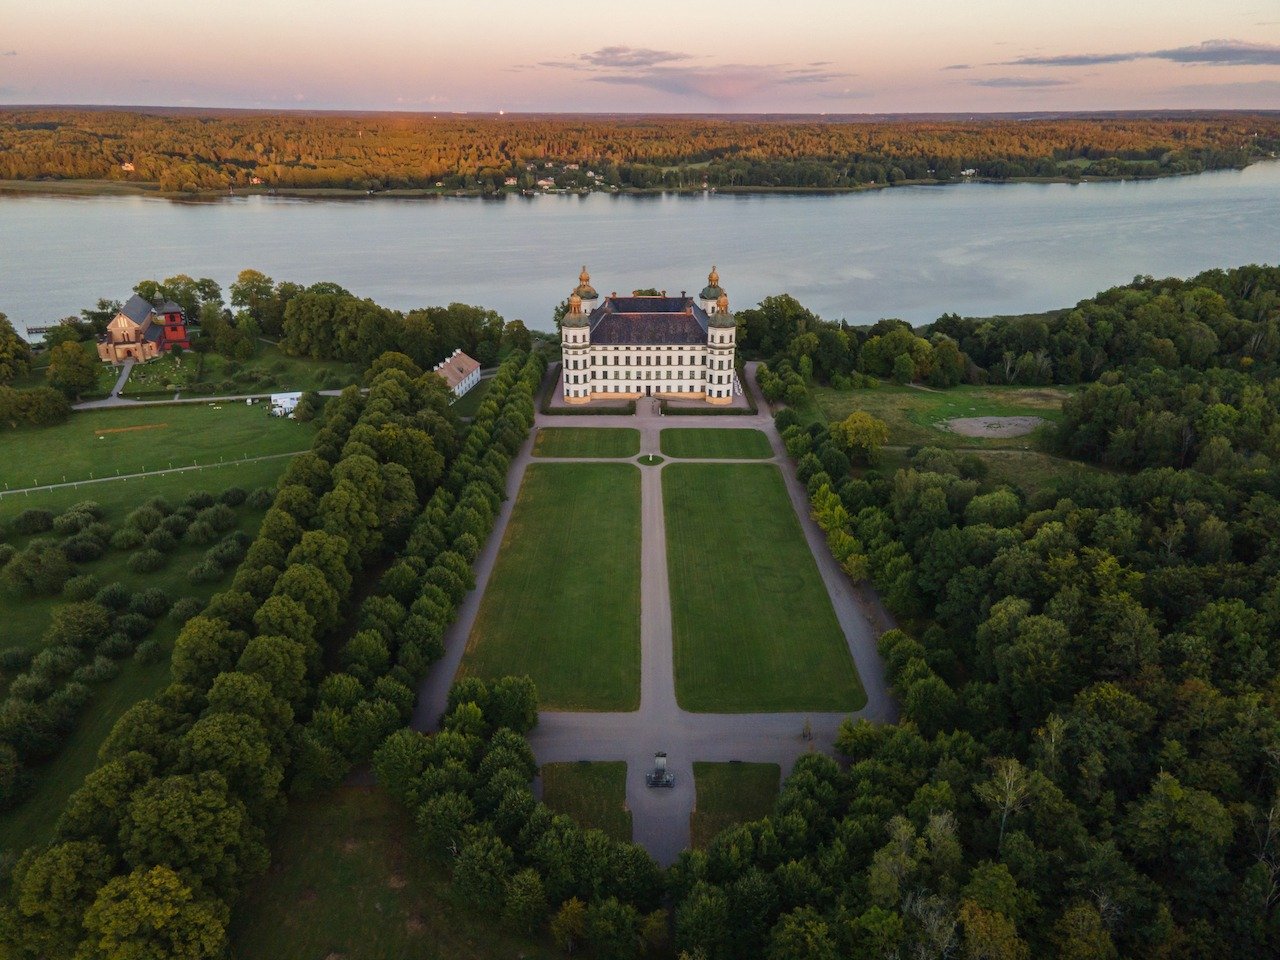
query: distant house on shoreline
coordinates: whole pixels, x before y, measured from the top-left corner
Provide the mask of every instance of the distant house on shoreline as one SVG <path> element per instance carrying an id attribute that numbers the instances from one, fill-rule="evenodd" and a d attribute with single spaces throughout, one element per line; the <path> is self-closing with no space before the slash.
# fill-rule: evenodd
<path id="1" fill-rule="evenodd" d="M 455 398 L 460 398 L 480 381 L 480 363 L 457 348 L 453 354 L 434 367 L 433 371 L 443 378 Z"/>
<path id="2" fill-rule="evenodd" d="M 108 325 L 97 345 L 99 358 L 104 362 L 119 363 L 125 360 L 147 361 L 170 351 L 177 345 L 189 350 L 191 344 L 186 330 L 184 313 L 179 305 L 170 300 L 155 304 L 134 293 Z"/>

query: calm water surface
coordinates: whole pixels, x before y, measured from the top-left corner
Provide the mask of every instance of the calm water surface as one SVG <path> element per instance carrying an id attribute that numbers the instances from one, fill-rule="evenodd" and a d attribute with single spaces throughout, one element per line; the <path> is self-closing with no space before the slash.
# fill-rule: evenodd
<path id="1" fill-rule="evenodd" d="M 0 197 L 0 309 L 21 326 L 46 324 L 105 297 L 123 299 L 138 280 L 181 273 L 214 277 L 226 287 L 245 266 L 300 283 L 331 280 L 386 305 L 403 309 L 455 300 L 485 305 L 538 328 L 549 328 L 551 310 L 570 290 L 584 261 L 601 293 L 644 287 L 697 291 L 714 262 L 735 308 L 745 307 L 772 293 L 788 291 L 825 317 L 864 324 L 889 315 L 924 324 L 949 311 L 977 315 L 1034 311 L 1067 305 L 1140 274 L 1189 275 L 1211 266 L 1280 261 L 1280 162 L 1241 170 L 1146 182 L 1080 184 L 954 185 L 829 196 L 552 196 L 532 198 L 321 201 L 252 197 L 191 204 L 144 198 Z"/>

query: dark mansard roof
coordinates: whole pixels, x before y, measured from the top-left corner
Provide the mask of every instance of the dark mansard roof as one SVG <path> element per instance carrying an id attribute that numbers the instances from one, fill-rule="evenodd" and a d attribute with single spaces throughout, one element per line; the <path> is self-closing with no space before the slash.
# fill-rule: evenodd
<path id="1" fill-rule="evenodd" d="M 592 345 L 693 345 L 706 343 L 709 319 L 705 311 L 689 296 L 610 296 L 590 314 L 590 341 Z"/>

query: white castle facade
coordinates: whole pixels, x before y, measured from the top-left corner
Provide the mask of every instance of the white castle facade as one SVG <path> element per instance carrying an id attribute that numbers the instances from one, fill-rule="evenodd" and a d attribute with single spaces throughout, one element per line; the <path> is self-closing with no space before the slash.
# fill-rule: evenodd
<path id="1" fill-rule="evenodd" d="M 703 400 L 712 404 L 729 404 L 741 389 L 734 370 L 736 325 L 714 266 L 707 285 L 696 299 L 682 292 L 679 296 L 610 294 L 601 303 L 584 266 L 561 327 L 563 362 L 563 397 L 567 403 L 586 403 L 593 399 L 632 399 L 649 396 L 674 399 Z"/>

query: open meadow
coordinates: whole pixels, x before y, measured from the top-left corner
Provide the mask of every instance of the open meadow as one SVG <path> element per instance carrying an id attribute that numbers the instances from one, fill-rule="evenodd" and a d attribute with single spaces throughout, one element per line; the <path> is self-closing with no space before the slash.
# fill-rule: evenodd
<path id="1" fill-rule="evenodd" d="M 533 464 L 527 470 L 464 655 L 460 673 L 490 678 L 526 674 L 535 679 L 542 708 L 569 710 L 631 710 L 639 703 L 640 518 L 639 469 L 629 464 Z"/>
<path id="2" fill-rule="evenodd" d="M 948 428 L 946 422 L 954 418 L 1036 417 L 1050 424 L 1061 419 L 1061 402 L 1072 394 L 1069 387 L 956 386 L 943 391 L 883 383 L 875 388 L 848 390 L 819 387 L 812 389 L 813 403 L 827 421 L 833 423 L 844 419 L 856 411 L 864 411 L 884 421 L 889 428 L 891 444 L 954 447 L 1035 449 L 1034 437 L 1030 433 L 1012 437 L 967 436 Z"/>
<path id="3" fill-rule="evenodd" d="M 303 423 L 284 417 L 272 417 L 263 403 L 226 402 L 218 404 L 177 404 L 75 412 L 64 424 L 9 432 L 2 443 L 7 455 L 0 459 L 0 489 L 12 489 L 163 469 L 196 463 L 201 465 L 309 449 L 316 428 L 315 422 Z M 200 483 L 188 476 L 185 489 L 196 489 Z M 76 499 L 93 497 L 88 491 Z"/>
<path id="4" fill-rule="evenodd" d="M 541 768 L 543 802 L 554 811 L 568 815 L 582 827 L 599 829 L 614 839 L 629 842 L 632 838 L 632 816 L 626 805 L 626 763 L 621 761 L 599 762 L 549 763 Z"/>
<path id="5" fill-rule="evenodd" d="M 490 960 L 497 957 L 549 960 L 558 955 L 540 940 L 510 934 L 491 905 L 465 903 L 450 890 L 448 866 L 424 856 L 415 844 L 412 817 L 379 787 L 347 785 L 313 798 L 291 800 L 287 815 L 272 837 L 272 863 L 267 873 L 249 885 L 232 915 L 232 955 L 241 960 L 278 960 L 292 957 L 313 960 Z"/>
<path id="6" fill-rule="evenodd" d="M 662 470 L 677 696 L 683 709 L 704 712 L 756 712 L 859 709 L 866 699 L 843 634 L 779 472 L 772 464 L 674 464 Z"/>
<path id="7" fill-rule="evenodd" d="M 691 817 L 691 846 L 695 849 L 705 849 L 715 835 L 729 826 L 761 819 L 773 811 L 780 784 L 780 768 L 777 764 L 729 762 L 694 762 L 693 767 L 696 790 L 696 805 Z"/>

